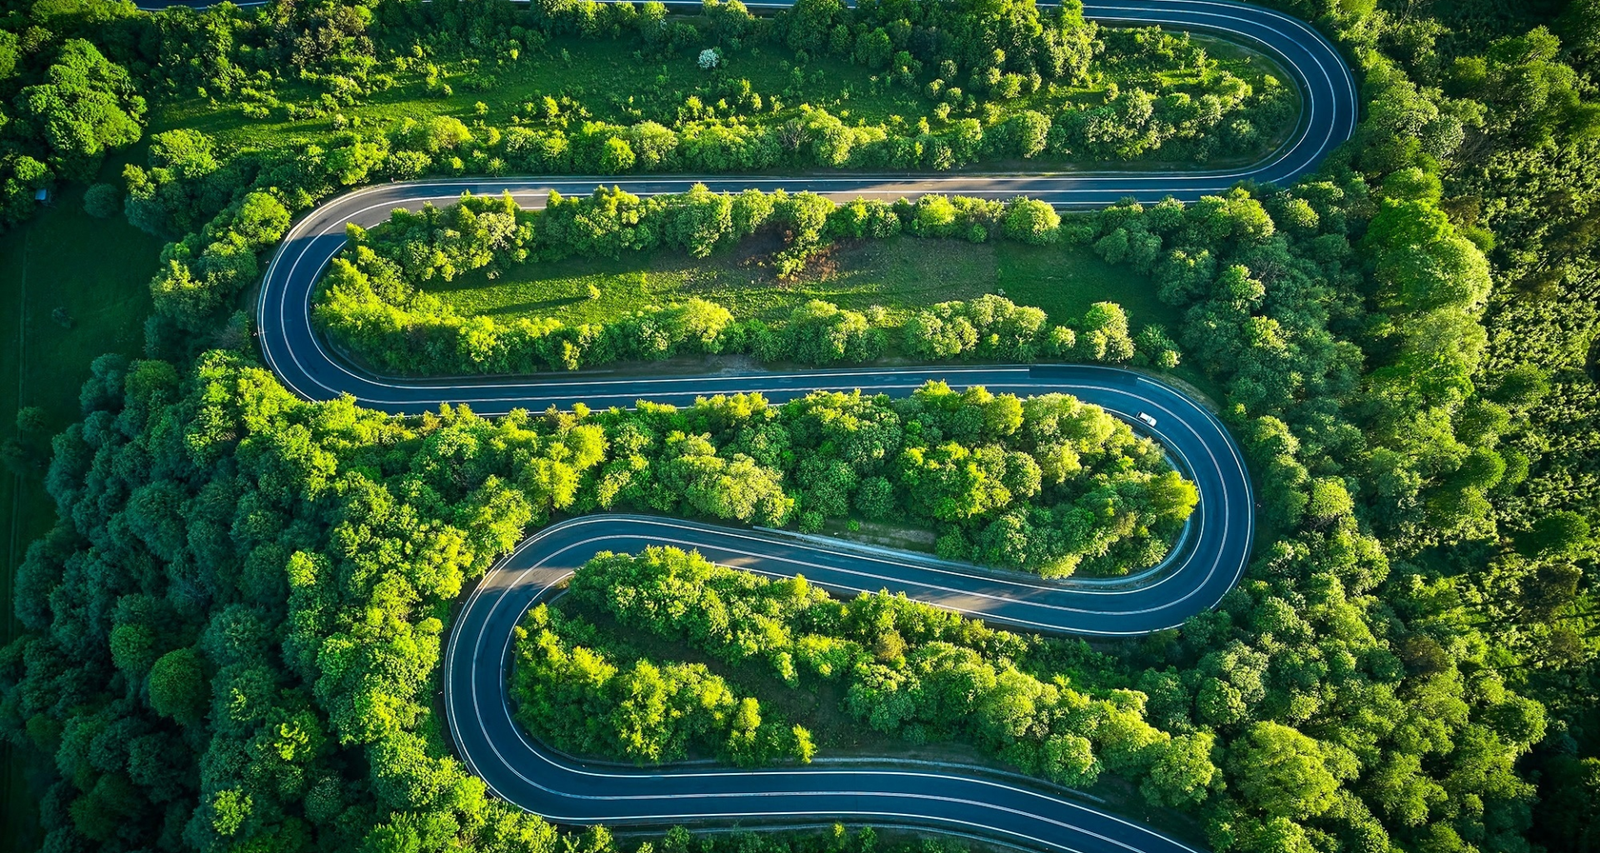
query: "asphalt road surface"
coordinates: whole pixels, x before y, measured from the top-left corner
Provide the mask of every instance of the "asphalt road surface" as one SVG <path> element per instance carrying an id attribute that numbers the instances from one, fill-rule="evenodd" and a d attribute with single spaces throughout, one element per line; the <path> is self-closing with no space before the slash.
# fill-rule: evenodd
<path id="1" fill-rule="evenodd" d="M 1307 24 L 1273 10 L 1212 0 L 1086 2 L 1085 15 L 1106 23 L 1220 32 L 1269 53 L 1290 72 L 1304 102 L 1298 126 L 1285 144 L 1256 166 L 1227 172 L 878 175 L 838 174 L 783 177 L 526 177 L 389 184 L 356 191 L 320 206 L 292 229 L 269 266 L 257 311 L 264 358 L 286 386 L 310 400 L 350 394 L 363 406 L 400 414 L 465 402 L 482 415 L 584 402 L 592 406 L 630 405 L 639 398 L 684 403 L 699 395 L 755 391 L 783 401 L 819 388 L 906 394 L 929 378 L 1023 394 L 1063 391 L 1104 407 L 1161 441 L 1202 495 L 1182 545 L 1162 567 L 1122 583 L 1050 582 L 953 566 L 916 555 L 867 552 L 810 540 L 653 517 L 598 515 L 553 525 L 526 540 L 481 581 L 456 620 L 445 656 L 444 697 L 451 734 L 462 760 L 503 799 L 562 824 L 659 825 L 678 823 L 822 823 L 840 820 L 931 827 L 1029 847 L 1083 853 L 1174 853 L 1191 849 L 1147 827 L 1015 780 L 966 769 L 821 764 L 768 770 L 696 769 L 633 770 L 577 764 L 530 741 L 512 719 L 505 676 L 513 628 L 530 605 L 599 550 L 633 552 L 653 543 L 695 549 L 718 562 L 773 576 L 800 574 L 837 592 L 888 589 L 998 623 L 1026 629 L 1104 636 L 1136 635 L 1173 626 L 1216 603 L 1238 581 L 1249 557 L 1255 504 L 1241 454 L 1213 414 L 1172 386 L 1130 372 L 1091 366 L 920 367 L 656 377 L 587 373 L 548 378 L 394 379 L 355 368 L 330 353 L 312 327 L 309 305 L 317 277 L 344 243 L 344 224 L 376 225 L 395 208 L 448 203 L 462 195 L 511 193 L 526 207 L 541 207 L 549 190 L 584 195 L 602 182 L 642 195 L 678 192 L 703 182 L 713 190 L 803 188 L 838 199 L 913 197 L 930 192 L 1006 199 L 1022 194 L 1070 207 L 1093 207 L 1128 198 L 1193 200 L 1243 181 L 1286 184 L 1305 174 L 1354 131 L 1357 109 L 1355 82 L 1337 50 Z M 1153 429 L 1136 419 L 1141 412 L 1157 419 Z"/>
<path id="2" fill-rule="evenodd" d="M 1092 853 L 1117 850 L 1170 853 L 1187 847 L 1146 827 L 1013 780 L 986 777 L 968 769 L 816 766 L 762 771 L 678 769 L 653 772 L 578 765 L 529 740 L 513 718 L 505 677 L 514 628 L 529 607 L 599 551 L 636 552 L 652 544 L 697 550 L 712 561 L 771 576 L 803 575 L 815 584 L 841 593 L 886 589 L 998 623 L 1025 629 L 1126 637 L 1174 626 L 1214 604 L 1239 581 L 1250 553 L 1254 516 L 1250 481 L 1239 450 L 1212 413 L 1173 387 L 1130 372 L 1104 367 L 1063 365 L 1027 367 L 927 367 L 669 380 L 668 390 L 652 388 L 651 398 L 683 399 L 684 394 L 757 390 L 781 400 L 815 387 L 858 388 L 904 395 L 930 377 L 1019 393 L 1068 392 L 1139 424 L 1139 412 L 1155 417 L 1154 434 L 1196 484 L 1202 497 L 1182 543 L 1167 562 L 1130 582 L 1051 581 L 954 565 L 916 555 L 865 551 L 820 541 L 655 517 L 598 515 L 566 521 L 534 534 L 484 578 L 457 616 L 446 653 L 444 696 L 452 736 L 461 757 L 500 797 L 558 822 L 659 825 L 684 822 L 848 820 L 927 825 L 984 835 L 1033 847 Z M 581 384 L 555 392 L 605 401 L 615 389 L 598 382 L 587 394 Z"/>

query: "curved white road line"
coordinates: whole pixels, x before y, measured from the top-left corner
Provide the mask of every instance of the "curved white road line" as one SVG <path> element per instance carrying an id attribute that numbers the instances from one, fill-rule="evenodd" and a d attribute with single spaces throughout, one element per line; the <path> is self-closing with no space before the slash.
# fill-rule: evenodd
<path id="1" fill-rule="evenodd" d="M 682 191 L 697 182 L 717 191 L 799 186 L 836 199 L 913 197 L 932 192 L 993 198 L 1026 195 L 1063 206 L 1090 207 L 1122 200 L 1197 199 L 1244 181 L 1287 184 L 1306 174 L 1354 132 L 1358 104 L 1354 79 L 1334 46 L 1302 21 L 1272 10 L 1219 0 L 1110 0 L 1085 3 L 1085 15 L 1107 23 L 1216 31 L 1253 43 L 1290 72 L 1304 107 L 1294 135 L 1262 162 L 1243 169 L 1173 174 L 1122 172 L 1026 174 L 834 174 L 792 177 L 603 176 L 441 180 L 373 186 L 331 200 L 294 225 L 268 266 L 257 310 L 264 360 L 289 390 L 314 401 L 348 394 L 363 406 L 410 415 L 448 403 L 468 403 L 482 415 L 553 405 L 629 406 L 640 397 L 685 404 L 702 395 L 758 391 L 778 402 L 826 389 L 904 395 L 931 378 L 1022 394 L 1064 391 L 1126 418 L 1141 411 L 1157 415 L 1156 439 L 1181 463 L 1201 494 L 1190 528 L 1191 545 L 1146 579 L 1116 586 L 977 572 L 911 555 L 879 555 L 681 520 L 627 515 L 593 515 L 552 525 L 523 541 L 478 583 L 452 627 L 444 662 L 444 700 L 452 739 L 467 767 L 506 801 L 561 823 L 635 825 L 780 819 L 808 824 L 846 819 L 930 827 L 1067 853 L 1195 853 L 1184 844 L 1145 826 L 1013 781 L 931 770 L 824 766 L 751 771 L 690 769 L 628 770 L 590 768 L 547 751 L 529 739 L 512 718 L 505 675 L 513 629 L 531 604 L 600 550 L 631 551 L 661 543 L 696 549 L 717 562 L 773 576 L 804 575 L 819 586 L 846 593 L 887 588 L 972 616 L 1025 629 L 1115 637 L 1167 629 L 1216 604 L 1245 571 L 1254 532 L 1254 497 L 1242 455 L 1217 416 L 1169 385 L 1123 370 L 1088 366 L 940 366 L 759 373 L 705 377 L 634 377 L 582 373 L 530 378 L 396 379 L 353 368 L 328 351 L 312 327 L 310 302 L 318 275 L 343 245 L 345 224 L 376 225 L 395 208 L 508 192 L 529 208 L 542 206 L 550 190 L 580 196 L 603 182 L 643 196 Z"/>

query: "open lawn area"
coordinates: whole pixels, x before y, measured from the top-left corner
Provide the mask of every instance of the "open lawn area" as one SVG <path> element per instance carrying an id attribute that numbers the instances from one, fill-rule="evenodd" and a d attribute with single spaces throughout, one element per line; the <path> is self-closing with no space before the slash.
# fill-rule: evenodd
<path id="1" fill-rule="evenodd" d="M 51 435 L 80 419 L 78 391 L 94 358 L 109 351 L 137 356 L 143 347 L 143 324 L 151 306 L 148 287 L 163 241 L 132 228 L 120 215 L 100 221 L 82 212 L 82 186 L 69 189 L 33 221 L 0 236 L 0 436 L 15 436 L 17 410 L 24 406 L 41 406 L 47 414 L 45 431 Z M 56 514 L 39 476 L 20 478 L 0 469 L 0 552 L 9 568 L 0 575 L 0 610 L 6 643 L 18 632 L 11 600 L 14 572 L 29 542 L 49 531 Z M 0 823 L 0 850 L 34 850 L 37 807 L 27 791 L 23 770 L 4 746 L 5 772 L 0 784 L 4 813 Z M 44 442 L 35 440 L 42 458 Z"/>
<path id="2" fill-rule="evenodd" d="M 1093 302 L 1110 301 L 1123 305 L 1135 327 L 1154 322 L 1176 329 L 1180 316 L 1154 298 L 1154 287 L 1144 278 L 1104 262 L 1083 246 L 1032 247 L 1009 242 L 980 244 L 903 236 L 885 240 L 841 243 L 816 260 L 796 282 L 777 281 L 765 261 L 775 246 L 755 239 L 700 263 L 680 252 L 664 251 L 612 260 L 571 259 L 552 263 L 530 263 L 511 268 L 493 279 L 481 272 L 429 285 L 428 290 L 461 315 L 553 317 L 570 324 L 600 321 L 650 306 L 696 297 L 722 304 L 741 319 L 779 320 L 809 299 L 823 299 L 857 311 L 876 305 L 898 314 L 947 300 L 966 300 L 988 293 L 1002 294 L 1018 304 L 1042 307 L 1056 324 L 1077 319 Z M 599 298 L 591 298 L 591 285 L 599 290 Z"/>
<path id="3" fill-rule="evenodd" d="M 598 323 L 647 308 L 697 298 L 721 304 L 739 319 L 785 320 L 796 306 L 817 298 L 857 312 L 877 306 L 900 318 L 922 307 L 950 300 L 968 300 L 990 292 L 1046 311 L 1052 323 L 1071 325 L 1095 302 L 1110 301 L 1123 306 L 1135 331 L 1154 323 L 1173 333 L 1182 327 L 1181 312 L 1157 300 L 1155 284 L 1130 269 L 1108 265 L 1084 245 L 1030 246 L 1009 241 L 976 244 L 957 239 L 925 239 L 904 235 L 884 240 L 843 241 L 816 257 L 795 281 L 778 280 L 769 261 L 780 245 L 772 235 L 760 234 L 701 262 L 671 249 L 599 260 L 575 258 L 554 262 L 531 262 L 507 268 L 494 277 L 481 270 L 423 288 L 460 316 L 488 315 L 500 320 L 549 317 L 567 324 Z M 1221 400 L 1220 388 L 1186 363 L 1167 374 L 1205 397 Z"/>

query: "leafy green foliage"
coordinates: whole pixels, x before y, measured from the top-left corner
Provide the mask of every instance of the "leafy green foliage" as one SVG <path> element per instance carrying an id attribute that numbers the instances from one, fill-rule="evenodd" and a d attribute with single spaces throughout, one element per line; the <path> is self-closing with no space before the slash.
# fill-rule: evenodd
<path id="1" fill-rule="evenodd" d="M 360 410 L 347 401 L 312 404 L 293 398 L 263 370 L 213 351 L 185 378 L 167 362 L 101 359 L 82 395 L 85 421 L 58 437 L 48 482 L 63 521 L 31 549 L 18 575 L 17 613 L 28 632 L 0 656 L 6 737 L 53 755 L 61 778 L 50 796 L 74 817 L 51 824 L 58 843 L 156 844 L 175 813 L 185 846 L 212 850 L 295 831 L 299 847 L 388 845 L 416 814 L 425 816 L 433 842 L 490 843 L 504 832 L 521 839 L 513 849 L 549 850 L 554 836 L 541 822 L 485 800 L 483 786 L 442 750 L 430 698 L 441 649 L 444 606 L 533 525 L 558 512 L 623 507 L 776 523 L 802 500 L 794 483 L 840 480 L 831 511 L 848 512 L 857 469 L 890 484 L 908 431 L 993 442 L 1026 428 L 1025 401 L 931 386 L 913 403 L 827 393 L 775 408 L 756 395 L 709 399 L 683 409 L 642 404 L 638 411 L 517 413 L 490 423 L 461 408 L 404 420 Z M 527 633 L 549 639 L 525 664 L 547 674 L 529 687 L 558 714 L 577 714 L 574 696 L 612 708 L 575 745 L 643 762 L 700 753 L 756 764 L 780 755 L 805 760 L 817 745 L 806 734 L 704 671 L 620 658 L 575 627 L 549 623 Z M 1139 482 L 1161 456 L 1114 422 L 1095 449 L 1111 474 Z M 906 497 L 892 484 L 875 499 L 902 505 Z M 808 457 L 828 462 L 817 470 L 795 464 Z M 1082 419 L 1110 418 L 1085 408 Z"/>
<path id="2" fill-rule="evenodd" d="M 874 729 L 919 743 L 953 738 L 970 741 L 1034 773 L 1068 785 L 1090 786 L 1105 767 L 1134 776 L 1161 761 L 1173 741 L 1144 721 L 1142 695 L 1126 690 L 1080 691 L 1027 667 L 1042 646 L 1088 656 L 1074 644 L 1059 646 L 993 630 L 950 613 L 885 594 L 860 596 L 841 603 L 799 578 L 775 581 L 711 564 L 699 556 L 668 548 L 652 548 L 637 556 L 602 554 L 577 572 L 569 589 L 574 600 L 615 617 L 620 626 L 687 643 L 730 667 L 758 661 L 783 680 L 806 691 L 823 682 L 839 683 L 847 712 Z M 1184 743 L 1186 773 L 1205 778 L 1190 794 L 1203 801 L 1215 772 L 1205 751 L 1197 754 Z M 524 704 L 525 719 L 538 731 L 561 731 L 559 709 Z M 520 639 L 527 656 L 553 641 L 533 641 L 531 632 Z M 551 620 L 542 606 L 530 613 L 528 624 L 541 625 Z M 543 680 L 533 668 L 518 677 L 533 690 Z"/>
<path id="3" fill-rule="evenodd" d="M 21 117 L 37 125 L 50 149 L 52 164 L 66 176 L 81 179 L 94 175 L 107 150 L 124 147 L 138 140 L 142 132 L 141 122 L 146 108 L 144 99 L 136 94 L 133 83 L 125 69 L 107 60 L 91 42 L 73 38 L 63 43 L 59 55 L 41 83 L 24 88 L 17 98 Z"/>
<path id="4" fill-rule="evenodd" d="M 485 800 L 482 786 L 428 739 L 432 716 L 427 697 L 443 626 L 432 612 L 510 543 L 494 536 L 496 522 L 521 527 L 532 513 L 509 511 L 488 475 L 468 488 L 426 464 L 425 437 L 444 426 L 438 417 L 421 430 L 340 403 L 312 407 L 291 397 L 262 372 L 215 353 L 188 379 L 163 362 L 102 360 L 83 396 L 86 421 L 59 437 L 49 487 L 63 519 L 49 538 L 30 551 L 17 605 L 31 631 L 5 653 L 7 736 L 54 755 L 62 777 L 49 794 L 56 816 L 46 816 L 53 844 L 214 849 L 261 839 L 351 847 L 383 837 L 391 809 L 426 812 L 450 839 L 519 837 L 519 849 L 551 849 L 555 834 L 540 822 Z M 418 458 L 415 474 L 407 455 L 371 454 L 373 440 L 403 442 Z"/>
<path id="5" fill-rule="evenodd" d="M 936 305 L 895 326 L 879 308 L 857 313 L 818 299 L 796 306 L 783 324 L 736 323 L 726 307 L 702 299 L 646 309 L 602 324 L 570 326 L 551 319 L 459 316 L 418 286 L 437 279 L 448 281 L 468 270 L 496 271 L 528 259 L 610 256 L 668 246 L 702 258 L 764 227 L 782 230 L 788 245 L 774 256 L 778 270 L 799 266 L 835 238 L 884 238 L 904 230 L 934 238 L 1005 235 L 1017 215 L 1031 222 L 1020 235 L 1027 243 L 1054 240 L 1060 219 L 1049 206 L 1023 198 L 1007 203 L 933 196 L 894 205 L 862 201 L 837 206 L 812 194 L 762 193 L 753 190 L 732 196 L 696 187 L 685 193 L 647 198 L 601 187 L 586 199 L 567 199 L 553 193 L 544 213 L 523 212 L 509 199 L 467 198 L 443 210 L 427 206 L 416 215 L 401 211 L 373 231 L 349 228 L 350 246 L 325 275 L 314 311 L 316 322 L 352 351 L 384 370 L 417 373 L 507 373 L 594 366 L 616 361 L 653 361 L 694 354 L 751 353 L 769 362 L 790 361 L 818 365 L 870 362 L 895 349 L 922 359 L 980 358 L 1025 361 L 1048 358 L 1177 366 L 1177 346 L 1163 334 L 1142 334 L 1142 349 L 1131 336 L 1126 314 L 1112 302 L 1094 305 L 1078 328 L 1046 325 L 1043 311 L 1017 306 L 999 295 Z"/>
<path id="6" fill-rule="evenodd" d="M 155 662 L 149 673 L 150 704 L 153 710 L 182 724 L 194 724 L 200 720 L 205 710 L 206 683 L 201 658 L 191 649 L 178 649 L 164 655 Z"/>
<path id="7" fill-rule="evenodd" d="M 1099 662 L 1106 675 L 1054 684 L 1069 653 L 1040 645 L 1010 664 L 1054 694 L 1117 704 L 1125 739 L 1054 718 L 1015 747 L 1064 782 L 1127 773 L 1150 801 L 1195 810 L 1215 850 L 1508 850 L 1579 847 L 1593 836 L 1594 509 L 1600 489 L 1590 348 L 1597 317 L 1593 4 L 1436 4 L 1407 10 L 1286 0 L 1281 4 L 1325 28 L 1357 64 L 1365 116 L 1356 139 L 1295 188 L 1249 188 L 1194 204 L 1123 205 L 1053 227 L 1039 208 L 932 199 L 898 208 L 704 197 L 643 236 L 697 257 L 763 225 L 795 235 L 781 260 L 792 271 L 825 242 L 905 232 L 959 239 L 1069 240 L 1158 280 L 1161 298 L 1186 316 L 1170 333 L 1226 395 L 1224 412 L 1253 459 L 1267 524 L 1249 579 L 1220 608 Z M 1041 497 L 1071 457 L 984 435 L 1015 421 L 1003 402 L 970 421 L 835 398 L 757 416 L 750 400 L 620 415 L 515 416 L 492 426 L 457 410 L 408 422 L 291 400 L 262 374 L 213 355 L 192 381 L 175 365 L 96 362 L 79 424 L 58 439 L 49 479 L 63 523 L 30 549 L 16 582 L 20 640 L 0 655 L 6 737 L 50 757 L 57 777 L 40 810 L 52 849 L 556 849 L 553 829 L 488 801 L 434 741 L 426 698 L 445 601 L 530 524 L 603 505 L 718 513 L 762 505 L 704 490 L 693 507 L 658 475 L 699 482 L 705 441 L 757 491 L 776 479 L 805 518 L 907 513 L 902 451 L 925 448 L 915 475 L 941 484 L 938 506 L 983 510 L 939 538 L 955 556 L 1020 541 L 1014 502 L 1034 481 L 1012 451 L 1035 460 Z M 215 329 L 282 222 L 341 188 L 387 178 L 624 167 L 718 171 L 830 165 L 942 169 L 985 158 L 1136 156 L 1200 160 L 1260 143 L 1285 115 L 1282 87 L 1222 71 L 1181 35 L 1099 32 L 1064 8 L 802 4 L 775 24 L 728 5 L 690 22 L 648 5 L 313 3 L 140 16 L 113 4 L 38 3 L 0 38 L 0 83 L 7 101 L 0 178 L 7 222 L 27 216 L 36 192 L 131 136 L 140 112 L 116 66 L 134 70 L 148 97 L 211 99 L 243 115 L 295 121 L 296 142 L 234 148 L 189 129 L 155 135 L 145 165 L 127 170 L 129 219 L 175 240 L 164 261 L 153 351 L 176 354 Z M 554 59 L 576 38 L 627 38 L 650 62 L 688 60 L 711 41 L 736 61 L 794 40 L 800 83 L 749 83 L 719 68 L 700 92 L 653 91 L 633 104 L 537 97 L 498 128 L 450 105 L 451 87 L 494 89 L 527 57 Z M 1027 309 L 976 300 L 919 317 L 956 356 L 1121 357 L 1131 341 L 1154 361 L 1164 339 L 1099 306 L 1086 322 L 1040 331 Z M 954 668 L 1010 697 L 1035 695 L 986 649 L 932 650 L 897 614 L 853 640 L 874 667 L 926 684 Z M 813 309 L 796 340 L 822 354 L 875 346 L 870 313 Z M 415 76 L 445 100 L 409 120 L 358 123 L 358 105 Z M 627 340 L 740 346 L 716 311 L 696 305 L 677 339 L 640 319 Z M 850 61 L 880 76 L 849 105 L 801 106 L 824 72 Z M 629 250 L 641 206 L 620 200 L 577 235 L 605 254 Z M 892 91 L 915 92 L 929 113 L 895 125 L 866 105 Z M 770 843 L 793 852 L 868 853 L 871 837 Z M 428 233 L 447 256 L 435 274 L 483 254 Z M 981 739 L 1022 718 L 980 707 Z M 1088 99 L 1061 88 L 1086 73 L 1110 84 Z M 527 363 L 568 366 L 584 341 Z M 594 831 L 567 848 L 609 851 L 610 836 Z M 1044 529 L 1066 533 L 1059 494 Z M 1146 500 L 1183 496 L 1145 482 Z M 685 833 L 661 845 L 685 853 Z"/>
<path id="8" fill-rule="evenodd" d="M 593 630 L 582 622 L 572 623 L 540 606 L 529 612 L 516 634 L 511 682 L 519 720 L 538 736 L 567 751 L 653 764 L 710 754 L 741 765 L 765 764 L 781 758 L 808 762 L 812 748 L 807 730 L 762 713 L 757 699 L 736 696 L 723 679 L 710 673 L 703 665 L 675 664 L 660 666 L 639 657 L 620 667 L 610 660 L 617 655 L 577 643 L 595 643 Z"/>

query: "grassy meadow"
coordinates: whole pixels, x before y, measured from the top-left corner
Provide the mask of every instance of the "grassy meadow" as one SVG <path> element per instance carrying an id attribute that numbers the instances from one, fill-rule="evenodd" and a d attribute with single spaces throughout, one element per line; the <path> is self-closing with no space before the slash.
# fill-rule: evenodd
<path id="1" fill-rule="evenodd" d="M 837 245 L 819 258 L 795 281 L 776 280 L 766 262 L 768 247 L 756 239 L 700 262 L 679 252 L 662 251 L 613 259 L 578 259 L 518 265 L 491 278 L 480 270 L 447 282 L 430 283 L 426 289 L 460 315 L 488 315 L 506 319 L 522 316 L 552 317 L 569 324 L 595 322 L 648 307 L 695 297 L 717 302 L 742 319 L 782 320 L 797 305 L 820 298 L 857 311 L 876 305 L 900 315 L 941 301 L 970 299 L 988 293 L 1002 294 L 1016 303 L 1044 308 L 1054 323 L 1075 319 L 1093 302 L 1111 301 L 1123 304 L 1135 325 L 1158 323 L 1174 328 L 1180 318 L 1171 308 L 1155 300 L 1150 282 L 1107 264 L 1083 246 L 1032 247 L 1009 242 L 980 244 L 902 236 L 883 241 L 854 241 Z M 590 298 L 590 285 L 599 290 L 599 298 Z"/>

